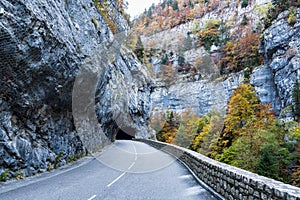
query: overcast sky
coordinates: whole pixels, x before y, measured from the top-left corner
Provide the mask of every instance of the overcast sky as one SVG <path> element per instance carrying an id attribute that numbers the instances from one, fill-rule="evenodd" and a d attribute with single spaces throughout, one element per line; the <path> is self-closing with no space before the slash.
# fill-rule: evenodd
<path id="1" fill-rule="evenodd" d="M 145 9 L 145 8 L 149 8 L 152 4 L 153 3 L 157 4 L 156 5 L 161 1 L 159 0 L 127 0 L 128 4 L 129 4 L 128 7 L 127 12 L 131 15 L 132 19 L 134 16 L 137 16 L 142 13 Z"/>

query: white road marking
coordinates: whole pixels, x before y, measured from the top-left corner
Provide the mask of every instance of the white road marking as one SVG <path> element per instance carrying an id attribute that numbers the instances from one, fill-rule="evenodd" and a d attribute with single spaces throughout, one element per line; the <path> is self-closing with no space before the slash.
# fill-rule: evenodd
<path id="1" fill-rule="evenodd" d="M 132 143 L 135 155 L 135 161 L 129 166 L 128 170 L 129 170 L 134 166 L 136 162 L 135 162 L 137 159 L 137 151 L 134 144 Z M 127 172 L 123 172 L 123 173 L 109 184 L 106 186 L 109 187 L 112 185 L 125 175 Z"/>
<path id="2" fill-rule="evenodd" d="M 134 166 L 135 162 L 134 161 L 128 169 L 129 170 Z"/>
<path id="3" fill-rule="evenodd" d="M 132 143 L 134 149 L 135 155 L 135 162 L 137 159 L 137 152 L 134 144 Z"/>
<path id="4" fill-rule="evenodd" d="M 95 195 L 94 195 L 87 200 L 91 200 L 95 198 L 97 196 Z"/>
<path id="5" fill-rule="evenodd" d="M 109 187 L 119 180 L 120 178 L 126 174 L 126 172 L 123 173 L 109 184 L 106 186 Z"/>

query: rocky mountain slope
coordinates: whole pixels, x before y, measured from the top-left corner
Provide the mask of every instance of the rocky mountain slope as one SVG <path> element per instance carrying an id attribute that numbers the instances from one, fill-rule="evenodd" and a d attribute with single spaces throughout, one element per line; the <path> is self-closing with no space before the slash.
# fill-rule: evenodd
<path id="1" fill-rule="evenodd" d="M 273 7 L 271 1 L 258 1 L 249 1 L 248 5 L 244 7 L 239 3 L 231 3 L 226 6 L 221 2 L 213 9 L 204 13 L 202 16 L 181 24 L 172 28 L 156 31 L 155 24 L 151 28 L 151 23 L 146 29 L 146 33 L 141 36 L 145 49 L 163 49 L 160 51 L 172 51 L 176 55 L 169 59 L 175 71 L 173 75 L 175 79 L 171 85 L 159 83 L 151 95 L 155 112 L 162 112 L 167 109 L 178 112 L 191 107 L 195 112 L 201 116 L 213 109 L 226 113 L 226 105 L 232 93 L 244 80 L 249 78 L 252 85 L 254 85 L 259 98 L 262 103 L 271 103 L 277 115 L 289 109 L 292 101 L 292 89 L 294 84 L 299 78 L 299 38 L 299 9 L 286 11 L 280 14 L 276 20 L 272 21 L 272 25 L 268 27 L 264 24 L 269 13 L 267 10 Z M 224 56 L 224 51 L 220 42 L 219 44 L 213 43 L 208 49 L 201 44 L 197 44 L 201 38 L 194 30 L 197 23 L 200 30 L 204 30 L 207 22 L 220 19 L 224 23 L 228 31 L 229 38 L 235 43 L 241 41 L 243 36 L 249 32 L 261 32 L 260 46 L 259 53 L 264 56 L 262 65 L 250 66 L 245 66 L 238 72 L 222 73 L 222 56 Z M 211 65 L 206 69 L 201 69 L 196 72 L 189 72 L 184 75 L 174 76 L 178 71 L 178 55 L 182 49 L 186 44 L 188 39 L 191 40 L 191 48 L 185 48 L 181 54 L 184 58 L 185 64 L 192 68 L 197 69 L 197 59 L 201 58 L 202 63 L 207 56 L 210 61 L 205 65 Z M 165 74 L 161 61 L 161 55 L 156 55 L 151 58 L 154 67 L 153 69 L 159 82 L 162 81 L 160 74 Z M 289 22 L 291 14 L 297 16 L 293 24 Z M 248 21 L 246 26 L 241 24 L 245 14 Z M 251 74 L 245 76 L 248 71 L 251 67 Z M 138 29 L 143 24 L 138 23 Z M 205 34 L 205 31 L 200 31 L 200 34 Z M 224 48 L 226 52 L 228 41 Z M 239 37 L 239 39 L 232 39 L 232 37 Z M 158 11 L 154 16 L 160 15 Z M 267 30 L 262 30 L 265 25 Z M 199 66 L 203 68 L 204 64 Z M 209 71 L 209 74 L 203 70 Z M 221 68 L 221 72 L 217 70 Z"/>
<path id="2" fill-rule="evenodd" d="M 148 74 L 130 51 L 119 48 L 118 35 L 129 28 L 126 21 L 117 5 L 121 1 L 113 1 L 109 3 L 102 1 L 98 1 L 98 8 L 92 0 L 69 1 L 61 0 L 57 1 L 41 0 L 26 1 L 22 0 L 12 1 L 5 0 L 0 2 L 0 72 L 1 76 L 0 99 L 0 173 L 3 180 L 9 177 L 19 177 L 31 175 L 60 166 L 75 158 L 97 150 L 115 139 L 118 131 L 128 132 L 137 137 L 149 137 L 149 130 L 147 123 L 150 106 L 150 91 Z M 113 23 L 109 20 L 113 18 Z"/>

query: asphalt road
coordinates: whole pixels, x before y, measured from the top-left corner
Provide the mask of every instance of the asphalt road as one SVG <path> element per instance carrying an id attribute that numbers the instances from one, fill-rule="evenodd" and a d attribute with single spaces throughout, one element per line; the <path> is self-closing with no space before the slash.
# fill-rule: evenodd
<path id="1" fill-rule="evenodd" d="M 185 167 L 171 156 L 155 149 L 146 144 L 134 141 L 124 140 L 119 140 L 99 154 L 92 157 L 85 158 L 78 162 L 70 166 L 45 174 L 20 181 L 16 181 L 0 185 L 0 200 L 91 200 L 95 199 L 104 200 L 132 200 L 139 199 L 144 200 L 148 199 L 159 200 L 177 200 L 191 200 L 195 199 L 199 200 L 203 199 L 208 200 L 215 199 L 209 192 L 202 188 Z"/>

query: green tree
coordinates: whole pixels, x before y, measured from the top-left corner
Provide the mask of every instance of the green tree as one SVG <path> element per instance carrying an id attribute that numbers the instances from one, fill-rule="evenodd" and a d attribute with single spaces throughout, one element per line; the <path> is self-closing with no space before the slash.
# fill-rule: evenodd
<path id="1" fill-rule="evenodd" d="M 244 14 L 241 22 L 241 25 L 245 25 L 244 26 L 248 24 L 248 19 L 246 14 Z"/>
<path id="2" fill-rule="evenodd" d="M 291 153 L 289 152 L 287 148 L 280 146 L 277 142 L 269 141 L 264 144 L 260 149 L 260 155 L 258 159 L 257 168 L 256 172 L 261 175 L 278 180 L 286 182 L 289 182 L 290 178 L 286 170 L 282 170 L 289 164 L 292 157 Z"/>
<path id="3" fill-rule="evenodd" d="M 176 0 L 174 0 L 172 4 L 173 11 L 174 10 L 179 10 L 178 3 L 178 1 Z"/>
<path id="4" fill-rule="evenodd" d="M 135 48 L 134 47 L 134 52 L 140 60 L 143 60 L 144 54 L 144 47 L 142 42 L 140 36 L 138 36 Z"/>
<path id="5" fill-rule="evenodd" d="M 248 0 L 242 0 L 241 7 L 244 8 L 248 6 Z"/>
<path id="6" fill-rule="evenodd" d="M 178 65 L 180 66 L 184 66 L 185 62 L 184 52 L 180 47 L 178 50 Z"/>
<path id="7" fill-rule="evenodd" d="M 161 64 L 164 65 L 168 64 L 168 57 L 166 53 L 165 52 L 162 56 L 161 60 Z"/>
<path id="8" fill-rule="evenodd" d="M 194 3 L 190 0 L 189 1 L 189 3 L 188 4 L 191 9 L 194 9 Z"/>
<path id="9" fill-rule="evenodd" d="M 183 43 L 183 51 L 188 51 L 188 50 L 192 49 L 193 44 L 192 43 L 192 37 L 191 39 L 190 34 L 187 34 L 187 37 L 184 38 Z"/>

